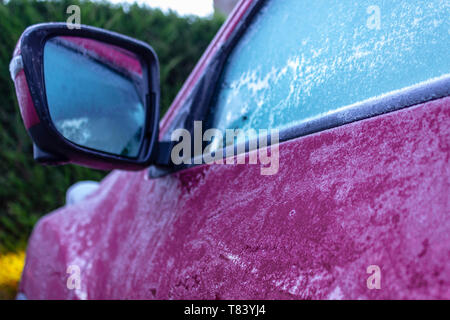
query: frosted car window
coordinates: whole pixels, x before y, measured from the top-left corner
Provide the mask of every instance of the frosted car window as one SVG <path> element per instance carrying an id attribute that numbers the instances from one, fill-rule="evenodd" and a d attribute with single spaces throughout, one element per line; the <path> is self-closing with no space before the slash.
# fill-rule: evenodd
<path id="1" fill-rule="evenodd" d="M 284 129 L 323 115 L 330 111 L 396 90 L 447 74 L 450 69 L 449 48 L 450 42 L 449 29 L 450 3 L 444 0 L 366 1 L 325 1 L 273 0 L 267 2 L 257 15 L 227 60 L 211 110 L 209 121 L 211 127 L 222 129 Z"/>

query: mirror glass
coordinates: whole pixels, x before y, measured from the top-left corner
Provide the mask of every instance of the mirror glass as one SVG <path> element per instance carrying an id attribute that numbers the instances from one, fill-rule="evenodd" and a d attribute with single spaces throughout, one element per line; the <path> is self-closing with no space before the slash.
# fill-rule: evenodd
<path id="1" fill-rule="evenodd" d="M 77 37 L 58 36 L 48 40 L 45 45 L 44 52 L 44 73 L 47 101 L 51 118 L 56 128 L 65 138 L 78 145 L 107 153 L 129 157 L 137 157 L 140 149 L 145 123 L 145 97 L 148 89 L 146 73 L 140 58 L 131 52 L 115 46 L 95 40 Z"/>

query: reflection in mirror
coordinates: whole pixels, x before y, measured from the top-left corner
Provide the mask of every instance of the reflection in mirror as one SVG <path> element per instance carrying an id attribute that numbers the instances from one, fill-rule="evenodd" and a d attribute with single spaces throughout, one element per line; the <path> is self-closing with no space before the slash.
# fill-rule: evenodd
<path id="1" fill-rule="evenodd" d="M 100 151 L 128 157 L 137 157 L 142 139 L 145 122 L 145 98 L 148 86 L 145 72 L 139 58 L 135 54 L 124 49 L 91 39 L 75 37 L 58 36 L 48 40 L 45 45 L 44 52 L 44 73 L 47 101 L 51 118 L 58 131 L 67 139 L 81 146 Z"/>

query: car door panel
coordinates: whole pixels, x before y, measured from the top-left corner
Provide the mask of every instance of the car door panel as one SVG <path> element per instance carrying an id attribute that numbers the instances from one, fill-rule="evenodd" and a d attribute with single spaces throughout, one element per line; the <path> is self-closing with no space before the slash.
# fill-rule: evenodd
<path id="1" fill-rule="evenodd" d="M 33 233 L 27 253 L 27 261 L 21 289 L 30 298 L 77 298 L 102 299 L 106 298 L 171 299 L 321 299 L 325 298 L 380 299 L 450 298 L 450 272 L 449 211 L 450 98 L 446 97 L 394 112 L 285 142 L 280 145 L 280 163 L 278 175 L 260 176 L 258 165 L 205 165 L 178 172 L 162 178 L 149 180 L 146 172 L 134 173 L 114 172 L 103 181 L 100 190 L 85 202 L 58 210 L 40 221 Z M 367 286 L 367 268 L 372 265 L 380 266 L 382 290 L 370 290 Z M 67 267 L 74 264 L 80 267 L 81 288 L 73 291 L 67 288 Z"/>

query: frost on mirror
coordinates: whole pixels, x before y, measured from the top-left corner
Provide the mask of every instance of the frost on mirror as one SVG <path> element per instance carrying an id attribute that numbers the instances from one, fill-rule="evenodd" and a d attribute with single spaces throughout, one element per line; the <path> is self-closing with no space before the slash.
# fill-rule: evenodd
<path id="1" fill-rule="evenodd" d="M 449 2 L 441 0 L 401 0 L 397 1 L 385 0 L 338 1 L 334 0 L 312 1 L 284 0 L 268 0 L 238 43 L 229 57 L 220 81 L 217 95 L 211 107 L 210 123 L 212 128 L 225 129 L 286 129 L 333 111 L 365 100 L 449 74 L 450 70 L 449 47 Z"/>
<path id="2" fill-rule="evenodd" d="M 133 53 L 118 47 L 90 39 L 74 37 L 58 36 L 47 41 L 44 50 L 44 73 L 47 101 L 51 118 L 58 131 L 67 139 L 81 146 L 107 153 L 129 157 L 137 157 L 142 139 L 145 122 L 145 99 L 147 84 L 146 75 L 139 58 Z"/>

